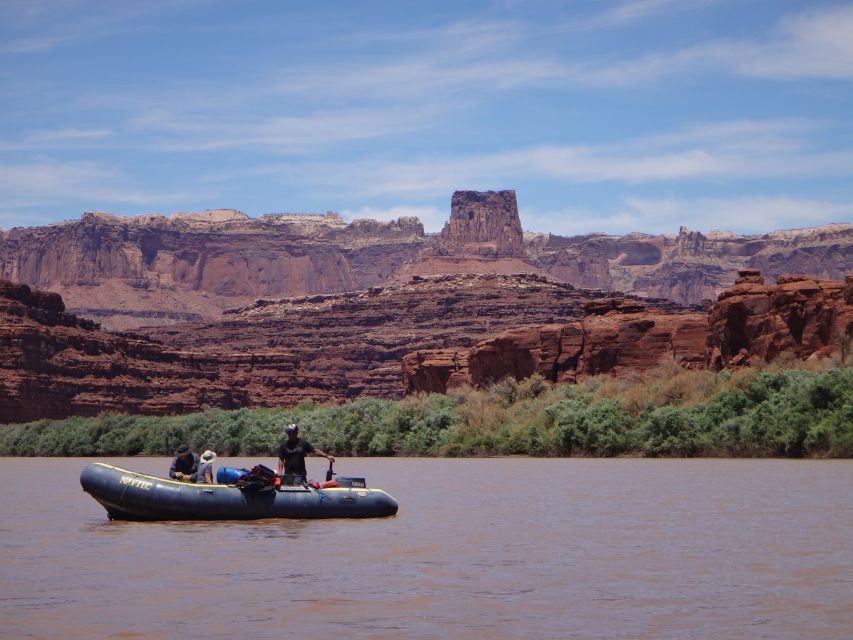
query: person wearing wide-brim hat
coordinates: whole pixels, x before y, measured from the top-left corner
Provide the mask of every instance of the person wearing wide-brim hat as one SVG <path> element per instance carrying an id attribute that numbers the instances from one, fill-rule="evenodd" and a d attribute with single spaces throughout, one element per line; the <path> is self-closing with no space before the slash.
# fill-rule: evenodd
<path id="1" fill-rule="evenodd" d="M 217 458 L 216 453 L 210 450 L 206 450 L 200 457 L 200 462 L 197 473 L 197 482 L 204 484 L 214 484 L 213 463 Z"/>
<path id="2" fill-rule="evenodd" d="M 180 481 L 195 482 L 197 478 L 198 467 L 199 463 L 199 456 L 191 451 L 187 444 L 182 444 L 175 452 L 175 457 L 172 462 L 169 472 L 169 477 Z"/>

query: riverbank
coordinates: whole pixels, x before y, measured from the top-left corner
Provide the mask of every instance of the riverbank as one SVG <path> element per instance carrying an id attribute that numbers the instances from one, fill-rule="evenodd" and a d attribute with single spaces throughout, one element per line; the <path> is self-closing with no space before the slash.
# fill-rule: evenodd
<path id="1" fill-rule="evenodd" d="M 447 456 L 532 455 L 538 456 L 813 457 L 853 457 L 853 367 L 814 371 L 799 368 L 745 369 L 735 372 L 690 371 L 664 365 L 651 377 L 630 381 L 601 377 L 588 379 L 577 385 L 550 385 L 537 376 L 520 382 L 505 380 L 486 390 L 465 389 L 451 394 L 418 395 L 398 401 L 365 398 L 339 405 L 301 404 L 293 408 L 223 410 L 213 409 L 189 415 L 160 417 L 112 414 L 0 426 L 0 456 L 79 456 L 168 455 L 184 441 L 197 450 L 212 449 L 223 455 L 269 455 L 279 445 L 285 424 L 298 422 L 305 437 L 318 447 L 341 455 L 364 456 L 412 455 Z"/>

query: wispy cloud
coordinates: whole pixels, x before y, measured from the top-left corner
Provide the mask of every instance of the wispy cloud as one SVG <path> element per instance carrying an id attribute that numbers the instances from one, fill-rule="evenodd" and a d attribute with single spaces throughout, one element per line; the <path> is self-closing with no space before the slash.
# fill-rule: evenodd
<path id="1" fill-rule="evenodd" d="M 764 43 L 742 44 L 731 52 L 732 62 L 737 70 L 746 75 L 779 78 L 810 78 L 853 79 L 853 6 L 848 4 L 825 10 L 787 16 L 781 20 L 778 36 Z"/>
<path id="2" fill-rule="evenodd" d="M 43 160 L 29 163 L 11 164 L 0 164 L 0 191 L 5 195 L 0 208 L 10 210 L 73 202 L 99 209 L 104 203 L 134 205 L 156 205 L 188 199 L 187 193 L 169 192 L 132 185 L 118 170 L 90 162 L 59 162 Z"/>
<path id="3" fill-rule="evenodd" d="M 738 181 L 761 178 L 832 176 L 853 176 L 853 150 L 826 149 L 812 146 L 803 134 L 821 126 L 818 122 L 787 120 L 719 122 L 633 139 L 614 145 L 558 146 L 554 145 L 528 147 L 487 154 L 459 155 L 393 162 L 273 164 L 263 168 L 264 173 L 287 175 L 291 180 L 352 196 L 418 198 L 436 197 L 460 188 L 495 188 L 514 185 L 518 180 L 531 178 L 552 180 L 568 184 L 615 181 L 633 184 L 686 180 L 721 180 Z"/>
<path id="4" fill-rule="evenodd" d="M 574 23 L 573 27 L 577 29 L 590 29 L 620 26 L 629 24 L 658 15 L 689 11 L 708 6 L 719 2 L 721 0 L 627 0 L 589 18 Z"/>
<path id="5" fill-rule="evenodd" d="M 76 104 L 77 109 L 109 109 L 113 115 L 111 138 L 132 147 L 184 152 L 237 149 L 293 156 L 353 141 L 364 141 L 428 130 L 448 121 L 449 116 L 502 95 L 544 87 L 558 88 L 621 87 L 643 86 L 672 74 L 714 70 L 770 78 L 824 77 L 853 79 L 853 7 L 834 7 L 823 11 L 788 15 L 765 40 L 712 41 L 679 50 L 609 61 L 541 53 L 525 45 L 536 38 L 536 28 L 512 22 L 458 23 L 416 33 L 394 58 L 354 56 L 344 63 L 340 57 L 324 63 L 284 65 L 258 76 L 230 80 L 227 86 L 200 81 L 139 89 L 128 88 L 121 96 L 90 96 L 90 104 Z M 712 172 L 724 160 L 691 150 L 644 160 L 642 166 L 614 167 L 614 174 L 634 173 L 639 180 L 680 168 L 687 175 Z M 68 129 L 51 136 L 43 132 L 26 133 L 20 140 L 0 141 L 0 149 L 88 146 L 105 140 L 107 129 Z M 713 0 L 677 3 L 672 0 L 637 0 L 619 4 L 596 18 L 603 21 L 630 21 L 654 14 L 699 7 Z M 561 174 L 584 173 L 571 167 L 573 158 L 592 161 L 589 175 L 603 172 L 582 150 L 541 148 L 533 159 L 552 166 Z M 120 22 L 133 12 L 128 13 L 102 19 Z M 382 39 L 381 33 L 352 37 Z M 410 33 L 385 35 L 404 39 Z"/>
<path id="6" fill-rule="evenodd" d="M 111 137 L 112 131 L 106 128 L 90 129 L 72 128 L 56 130 L 43 130 L 30 132 L 17 140 L 0 140 L 0 151 L 29 150 L 92 147 Z"/>
<path id="7" fill-rule="evenodd" d="M 374 95 L 389 98 L 455 94 L 473 90 L 503 91 L 535 86 L 570 87 L 611 87 L 640 86 L 674 74 L 717 71 L 747 76 L 791 80 L 805 78 L 848 79 L 853 77 L 853 6 L 835 6 L 820 10 L 785 15 L 764 38 L 742 39 L 713 39 L 685 48 L 605 60 L 579 56 L 565 57 L 536 53 L 525 45 L 536 41 L 538 32 L 556 28 L 505 23 L 490 24 L 487 34 L 477 45 L 466 48 L 443 45 L 447 30 L 435 35 L 434 47 L 405 55 L 392 63 L 359 60 L 338 68 L 311 67 L 283 71 L 280 92 L 295 94 L 314 94 L 331 90 L 334 96 Z M 722 0 L 634 0 L 622 3 L 573 26 L 577 28 L 601 27 L 632 23 L 651 16 L 691 10 L 717 4 Z"/>
<path id="8" fill-rule="evenodd" d="M 853 79 L 853 6 L 838 6 L 817 11 L 787 15 L 779 21 L 774 32 L 765 39 L 713 40 L 678 50 L 652 54 L 603 64 L 587 64 L 578 68 L 574 74 L 575 81 L 600 86 L 638 86 L 671 75 L 690 72 L 711 71 L 731 72 L 745 76 L 782 80 L 810 78 L 837 80 Z"/>
<path id="9" fill-rule="evenodd" d="M 83 41 L 121 34 L 139 29 L 138 21 L 153 14 L 172 11 L 188 5 L 200 4 L 201 0 L 182 0 L 143 2 L 87 2 L 76 0 L 61 2 L 43 2 L 24 0 L 4 0 L 0 13 L 5 22 L 4 31 L 8 34 L 0 48 L 0 54 L 40 54 Z"/>
<path id="10" fill-rule="evenodd" d="M 148 137 L 150 148 L 162 151 L 199 151 L 219 149 L 252 149 L 288 155 L 311 153 L 319 149 L 348 141 L 371 139 L 414 131 L 422 127 L 425 120 L 437 116 L 429 107 L 406 109 L 387 107 L 349 109 L 337 111 L 318 111 L 312 113 L 249 118 L 240 116 L 196 115 L 189 113 L 168 112 L 159 109 L 134 118 L 129 127 Z"/>
<path id="11" fill-rule="evenodd" d="M 558 80 L 565 74 L 565 67 L 555 58 L 525 51 L 527 41 L 534 35 L 527 26 L 516 22 L 496 22 L 482 23 L 455 23 L 430 30 L 400 33 L 375 33 L 358 37 L 372 41 L 399 41 L 400 49 L 387 56 L 356 57 L 343 63 L 339 59 L 333 64 L 317 64 L 282 67 L 276 75 L 271 90 L 281 95 L 381 101 L 423 99 L 427 97 L 436 102 L 450 96 L 481 90 L 496 92 Z"/>

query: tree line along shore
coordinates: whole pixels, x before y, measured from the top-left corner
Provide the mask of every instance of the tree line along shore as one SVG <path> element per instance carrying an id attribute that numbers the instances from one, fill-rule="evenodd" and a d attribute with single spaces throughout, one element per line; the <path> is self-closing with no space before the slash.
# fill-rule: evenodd
<path id="1" fill-rule="evenodd" d="M 690 371 L 666 362 L 646 378 L 621 379 L 599 376 L 570 385 L 553 385 L 536 376 L 518 382 L 507 379 L 482 390 L 467 388 L 443 394 L 415 395 L 398 401 L 362 398 L 339 405 L 304 403 L 292 408 L 216 409 L 180 416 L 155 416 L 107 414 L 0 426 L 0 456 L 104 456 L 171 455 L 177 446 L 186 442 L 195 450 L 211 449 L 222 455 L 271 455 L 281 442 L 285 424 L 297 422 L 304 437 L 320 448 L 340 456 L 479 456 L 502 455 L 560 456 L 737 457 L 853 457 L 853 367 L 822 369 L 822 365 L 789 362 L 787 367 L 779 365 L 728 372 Z"/>

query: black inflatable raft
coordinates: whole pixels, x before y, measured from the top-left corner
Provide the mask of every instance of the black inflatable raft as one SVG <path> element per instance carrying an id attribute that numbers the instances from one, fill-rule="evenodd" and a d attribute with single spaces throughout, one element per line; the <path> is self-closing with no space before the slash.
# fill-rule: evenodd
<path id="1" fill-rule="evenodd" d="M 383 490 L 363 487 L 341 487 L 318 489 L 302 486 L 280 487 L 267 491 L 248 491 L 232 485 L 209 485 L 180 482 L 134 472 L 103 463 L 92 463 L 82 470 L 80 480 L 83 489 L 103 506 L 111 519 L 134 520 L 240 520 L 270 518 L 310 519 L 315 518 L 361 518 L 390 516 L 397 513 L 398 502 Z"/>

